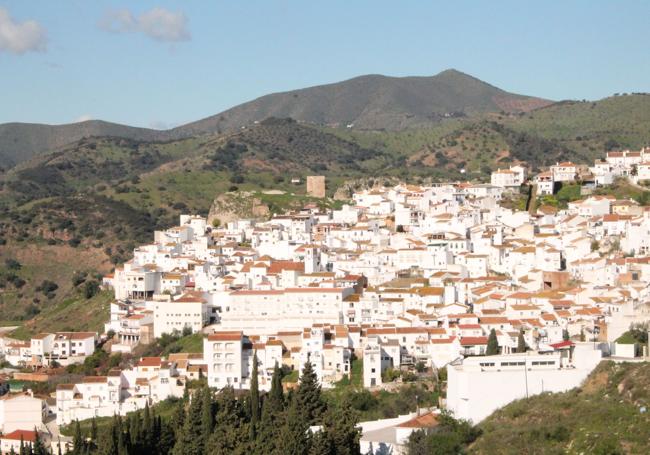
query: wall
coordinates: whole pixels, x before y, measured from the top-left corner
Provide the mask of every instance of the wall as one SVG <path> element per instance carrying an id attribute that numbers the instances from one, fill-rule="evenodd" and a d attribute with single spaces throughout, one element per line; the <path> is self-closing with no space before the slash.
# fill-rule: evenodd
<path id="1" fill-rule="evenodd" d="M 594 351 L 588 352 L 584 347 L 576 350 L 582 360 L 574 362 L 575 368 L 563 369 L 541 369 L 537 370 L 530 368 L 526 373 L 522 367 L 510 370 L 492 371 L 470 370 L 452 366 L 448 366 L 448 386 L 447 407 L 457 418 L 468 419 L 478 423 L 499 408 L 517 399 L 545 392 L 563 392 L 579 386 L 600 361 L 600 351 Z M 483 357 L 487 362 L 491 357 Z"/>

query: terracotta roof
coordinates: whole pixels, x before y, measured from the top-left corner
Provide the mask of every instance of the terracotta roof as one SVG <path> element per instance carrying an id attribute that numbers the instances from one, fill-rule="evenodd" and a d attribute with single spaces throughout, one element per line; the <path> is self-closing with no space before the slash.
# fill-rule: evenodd
<path id="1" fill-rule="evenodd" d="M 426 414 L 416 417 L 397 426 L 399 428 L 432 428 L 438 426 L 439 423 L 436 415 L 431 412 Z"/>
<path id="2" fill-rule="evenodd" d="M 35 442 L 36 438 L 36 432 L 32 430 L 15 430 L 9 433 L 2 436 L 1 439 L 16 440 L 20 441 L 21 439 L 26 442 Z"/>
<path id="3" fill-rule="evenodd" d="M 142 358 L 141 358 L 137 365 L 137 366 L 152 367 L 158 367 L 161 365 L 162 361 L 160 357 L 144 357 Z"/>
<path id="4" fill-rule="evenodd" d="M 240 341 L 244 334 L 240 331 L 222 331 L 220 332 L 216 332 L 207 336 L 208 341 Z"/>

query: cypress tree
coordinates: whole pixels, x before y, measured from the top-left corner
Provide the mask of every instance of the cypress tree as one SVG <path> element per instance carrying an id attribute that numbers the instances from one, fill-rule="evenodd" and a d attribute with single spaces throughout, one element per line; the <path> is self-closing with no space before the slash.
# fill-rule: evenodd
<path id="1" fill-rule="evenodd" d="M 526 343 L 524 337 L 524 332 L 521 328 L 518 337 L 516 353 L 522 353 L 526 352 Z"/>
<path id="2" fill-rule="evenodd" d="M 150 409 L 148 403 L 145 404 L 144 414 L 142 428 L 142 436 L 140 441 L 141 445 L 141 453 L 153 453 L 154 433 L 154 424 L 151 415 Z"/>
<path id="3" fill-rule="evenodd" d="M 214 421 L 213 406 L 212 395 L 211 391 L 208 387 L 204 387 L 201 394 L 202 402 L 201 412 L 202 412 L 201 418 L 202 430 L 202 444 L 204 451 L 207 446 L 207 442 L 214 427 Z"/>
<path id="4" fill-rule="evenodd" d="M 311 363 L 307 361 L 304 366 L 297 392 L 297 400 L 298 406 L 306 422 L 309 426 L 319 423 L 322 415 L 325 410 L 325 404 L 322 399 L 321 394 L 321 388 L 317 376 L 312 367 Z"/>
<path id="5" fill-rule="evenodd" d="M 73 439 L 73 446 L 72 455 L 83 455 L 84 451 L 85 442 L 82 436 L 81 431 L 80 425 L 78 420 L 75 420 L 75 425 Z"/>
<path id="6" fill-rule="evenodd" d="M 488 339 L 486 354 L 490 356 L 498 354 L 499 350 L 498 342 L 496 332 L 494 328 L 490 330 L 490 333 Z"/>
<path id="7" fill-rule="evenodd" d="M 251 376 L 250 393 L 250 406 L 251 426 L 254 428 L 257 424 L 259 420 L 260 414 L 259 397 L 258 374 L 258 361 L 257 354 L 255 351 L 253 359 L 253 364 Z"/>
<path id="8" fill-rule="evenodd" d="M 271 382 L 271 389 L 269 393 L 263 401 L 261 419 L 257 433 L 257 438 L 256 443 L 259 453 L 276 453 L 280 435 L 280 431 L 283 425 L 284 409 L 284 397 L 281 380 L 282 376 L 281 371 L 276 361 Z"/>
<path id="9" fill-rule="evenodd" d="M 157 453 L 164 454 L 170 454 L 175 444 L 175 430 L 172 425 L 167 423 L 163 423 L 160 417 L 158 417 L 158 425 L 160 429 L 160 438 L 157 445 Z"/>
<path id="10" fill-rule="evenodd" d="M 196 391 L 192 396 L 189 408 L 183 426 L 177 438 L 173 451 L 174 455 L 203 455 L 202 420 L 202 400 L 200 395 L 200 391 Z"/>
<path id="11" fill-rule="evenodd" d="M 135 447 L 139 445 L 141 441 L 143 431 L 142 427 L 142 423 L 139 412 L 137 412 L 132 414 L 131 425 L 128 426 L 130 433 L 130 442 L 133 447 Z"/>
<path id="12" fill-rule="evenodd" d="M 118 455 L 118 438 L 117 427 L 117 417 L 113 416 L 109 427 L 107 431 L 103 433 L 103 436 L 100 444 L 98 444 L 99 448 L 99 454 L 104 455 Z"/>
<path id="13" fill-rule="evenodd" d="M 48 455 L 49 453 L 45 447 L 35 426 L 34 430 L 36 434 L 34 443 L 32 451 L 34 455 Z"/>
<path id="14" fill-rule="evenodd" d="M 185 419 L 185 400 L 179 400 L 173 413 L 170 421 L 170 425 L 174 433 L 176 440 L 179 436 L 179 434 L 182 429 L 184 425 Z"/>
<path id="15" fill-rule="evenodd" d="M 91 423 L 91 440 L 95 442 L 97 441 L 97 433 L 98 431 L 96 419 L 97 418 L 93 417 Z"/>

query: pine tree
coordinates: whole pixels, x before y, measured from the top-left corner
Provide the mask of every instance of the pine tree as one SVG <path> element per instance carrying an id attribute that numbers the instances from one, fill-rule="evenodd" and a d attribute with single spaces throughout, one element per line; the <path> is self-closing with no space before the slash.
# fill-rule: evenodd
<path id="1" fill-rule="evenodd" d="M 251 418 L 251 426 L 254 428 L 259 421 L 260 415 L 259 397 L 258 374 L 258 361 L 257 354 L 255 351 L 253 359 L 253 364 L 251 376 L 250 393 L 250 406 L 251 410 L 250 414 Z"/>
<path id="2" fill-rule="evenodd" d="M 486 354 L 487 355 L 497 355 L 499 351 L 499 349 L 497 337 L 495 329 L 493 328 L 490 332 L 488 339 Z"/>
<path id="3" fill-rule="evenodd" d="M 317 437 L 310 453 L 315 454 L 357 455 L 360 451 L 360 443 L 361 431 L 357 426 L 358 416 L 346 398 L 338 407 L 328 409 L 323 416 L 323 423 L 322 428 Z"/>
<path id="4" fill-rule="evenodd" d="M 300 383 L 297 392 L 297 404 L 308 426 L 314 425 L 319 423 L 322 415 L 325 410 L 325 404 L 322 399 L 321 394 L 321 388 L 317 376 L 312 367 L 311 362 L 306 362 L 300 379 Z"/>
<path id="5" fill-rule="evenodd" d="M 215 427 L 209 439 L 206 453 L 217 455 L 224 454 L 247 455 L 254 453 L 250 438 L 250 434 L 249 423 L 246 418 L 248 414 L 247 410 L 239 399 L 237 400 L 231 387 L 226 387 L 219 393 L 217 404 L 217 413 L 215 419 Z M 261 453 L 270 454 L 274 452 L 268 447 Z"/>
<path id="6" fill-rule="evenodd" d="M 303 419 L 297 403 L 297 399 L 294 398 L 290 404 L 289 408 L 287 409 L 285 422 L 280 432 L 278 442 L 278 446 L 280 453 L 288 455 L 301 455 L 309 453 L 311 443 L 309 427 Z"/>
<path id="7" fill-rule="evenodd" d="M 202 420 L 202 400 L 199 391 L 195 391 L 192 397 L 189 408 L 182 428 L 177 438 L 173 451 L 174 455 L 203 455 Z"/>
<path id="8" fill-rule="evenodd" d="M 524 336 L 524 332 L 521 328 L 518 337 L 516 353 L 522 353 L 526 352 L 526 344 Z"/>

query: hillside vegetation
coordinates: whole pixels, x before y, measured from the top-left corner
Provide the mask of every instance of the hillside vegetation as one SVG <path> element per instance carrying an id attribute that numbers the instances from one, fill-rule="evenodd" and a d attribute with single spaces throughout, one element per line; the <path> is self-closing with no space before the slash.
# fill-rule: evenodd
<path id="1" fill-rule="evenodd" d="M 608 454 L 640 454 L 647 453 L 650 442 L 650 363 L 617 363 L 605 361 L 598 366 L 581 387 L 565 393 L 539 395 L 512 403 L 493 414 L 480 424 L 481 435 L 470 448 L 470 453 L 483 454 Z"/>

